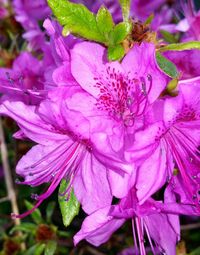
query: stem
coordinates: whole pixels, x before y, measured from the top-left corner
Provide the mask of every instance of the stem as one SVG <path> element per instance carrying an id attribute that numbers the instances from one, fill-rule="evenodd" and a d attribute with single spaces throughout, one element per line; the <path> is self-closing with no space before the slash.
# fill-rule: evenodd
<path id="1" fill-rule="evenodd" d="M 11 171 L 8 160 L 8 156 L 7 147 L 5 142 L 4 133 L 2 122 L 2 120 L 0 117 L 0 132 L 1 150 L 2 164 L 3 168 L 6 185 L 6 187 L 9 200 L 10 198 L 13 213 L 19 214 L 18 206 L 17 205 L 17 201 L 16 197 L 13 183 L 11 173 Z M 16 226 L 20 224 L 20 220 L 16 218 L 15 222 Z"/>
<path id="2" fill-rule="evenodd" d="M 6 185 L 7 192 L 8 196 L 6 198 L 2 198 L 1 201 L 2 202 L 8 200 L 10 200 L 12 209 L 12 212 L 18 215 L 19 213 L 16 196 L 15 192 L 12 178 L 11 171 L 8 160 L 8 153 L 4 135 L 3 125 L 2 124 L 2 120 L 0 116 L 0 147 L 1 153 L 2 163 Z M 17 217 L 14 221 L 15 225 L 20 225 L 21 221 Z M 21 246 L 22 250 L 25 250 L 25 244 L 21 242 Z M 22 235 L 21 231 L 17 233 L 20 235 Z"/>

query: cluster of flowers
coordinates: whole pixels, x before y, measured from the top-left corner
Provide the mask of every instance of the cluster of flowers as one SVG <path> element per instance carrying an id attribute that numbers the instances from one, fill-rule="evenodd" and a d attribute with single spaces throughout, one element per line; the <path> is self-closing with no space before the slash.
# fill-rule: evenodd
<path id="1" fill-rule="evenodd" d="M 58 23 L 48 17 L 52 13 L 44 0 L 13 0 L 13 5 L 16 15 L 16 19 L 25 29 L 24 38 L 29 42 L 28 48 L 34 50 L 35 57 L 28 51 L 24 51 L 15 59 L 11 68 L 0 68 L 0 90 L 2 94 L 0 109 L 0 114 L 8 116 L 15 120 L 21 130 L 14 134 L 15 139 L 29 139 L 37 143 L 17 164 L 16 173 L 24 179 L 19 183 L 34 186 L 51 183 L 45 193 L 32 196 L 38 201 L 33 209 L 21 215 L 14 215 L 14 217 L 23 217 L 29 214 L 51 195 L 64 178 L 70 183 L 64 194 L 70 194 L 72 187 L 83 209 L 88 215 L 84 221 L 80 230 L 74 237 L 75 244 L 84 239 L 97 246 L 107 241 L 113 233 L 128 220 L 132 221 L 134 243 L 136 250 L 145 255 L 144 235 L 146 235 L 153 253 L 164 252 L 171 255 L 175 254 L 176 244 L 180 237 L 179 215 L 183 214 L 188 215 L 200 215 L 200 89 L 199 64 L 200 58 L 195 58 L 199 53 L 195 50 L 184 52 L 167 52 L 166 56 L 174 61 L 181 72 L 175 97 L 164 93 L 170 78 L 158 67 L 155 56 L 155 44 L 146 42 L 135 44 L 126 55 L 121 62 L 107 62 L 106 49 L 97 43 L 87 42 L 75 38 L 71 35 L 63 37 Z M 195 13 L 193 9 L 187 10 L 186 18 L 176 25 L 170 23 L 173 11 L 166 6 L 164 0 L 153 1 L 133 1 L 132 14 L 143 21 L 154 11 L 161 10 L 155 14 L 155 30 L 164 29 L 172 32 L 185 31 L 183 40 L 200 39 L 199 13 Z M 115 20 L 120 20 L 119 5 L 114 1 L 104 1 L 113 13 Z M 85 1 L 91 10 L 95 11 L 103 1 Z M 164 195 L 157 201 L 155 195 L 160 189 Z M 41 30 L 38 21 L 45 19 L 43 26 L 45 30 Z M 113 203 L 113 198 L 117 198 L 117 202 Z"/>

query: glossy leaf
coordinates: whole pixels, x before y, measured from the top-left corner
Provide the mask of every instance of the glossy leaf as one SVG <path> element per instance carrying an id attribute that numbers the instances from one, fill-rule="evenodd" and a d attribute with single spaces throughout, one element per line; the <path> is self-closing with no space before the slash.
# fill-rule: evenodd
<path id="1" fill-rule="evenodd" d="M 64 0 L 48 0 L 48 3 L 57 19 L 64 28 L 65 33 L 68 31 L 76 35 L 80 36 L 89 40 L 91 40 L 104 43 L 105 39 L 102 35 L 98 28 L 95 15 L 87 9 L 84 5 L 80 4 L 72 3 L 68 1 Z"/>
<path id="2" fill-rule="evenodd" d="M 122 23 L 117 24 L 114 28 L 111 34 L 111 41 L 113 45 L 119 44 L 119 43 L 123 42 L 123 40 L 127 37 L 131 30 L 131 26 L 132 27 L 130 23 L 120 22 Z"/>
<path id="3" fill-rule="evenodd" d="M 71 192 L 69 198 L 68 195 L 61 196 L 60 194 L 64 193 L 66 190 L 68 186 L 67 182 L 63 179 L 60 185 L 58 198 L 59 204 L 61 211 L 64 226 L 69 226 L 76 215 L 78 215 L 80 207 L 80 204 L 77 199 L 75 195 L 73 189 Z"/>
<path id="4" fill-rule="evenodd" d="M 107 8 L 106 9 L 103 5 L 99 10 L 96 17 L 96 20 L 98 28 L 101 33 L 105 38 L 105 39 L 109 39 L 108 38 L 109 33 L 113 30 L 114 24 L 112 17 L 110 13 Z"/>
<path id="5" fill-rule="evenodd" d="M 179 75 L 179 74 L 176 67 L 172 62 L 167 59 L 161 54 L 158 52 L 157 51 L 156 56 L 157 62 L 161 70 L 162 69 L 169 77 L 173 78 L 177 78 Z"/>
<path id="6" fill-rule="evenodd" d="M 118 44 L 119 45 L 111 46 L 108 48 L 108 57 L 109 61 L 113 61 L 120 60 L 122 57 L 123 59 L 123 57 L 125 53 L 125 51 L 122 45 Z"/>

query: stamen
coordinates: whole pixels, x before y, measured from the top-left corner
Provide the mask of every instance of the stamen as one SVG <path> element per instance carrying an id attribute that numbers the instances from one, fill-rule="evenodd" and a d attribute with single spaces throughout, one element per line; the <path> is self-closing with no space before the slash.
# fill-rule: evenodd
<path id="1" fill-rule="evenodd" d="M 134 218 L 132 218 L 132 230 L 133 234 L 134 244 L 136 251 L 136 255 L 139 255 L 139 250 L 137 242 L 135 228 L 134 223 L 135 225 L 134 220 Z"/>
<path id="2" fill-rule="evenodd" d="M 108 66 L 106 70 L 106 77 L 95 77 L 94 79 L 96 83 L 95 87 L 99 88 L 100 93 L 96 105 L 99 110 L 107 111 L 108 115 L 112 117 L 117 121 L 123 121 L 125 126 L 131 126 L 135 123 L 135 118 L 141 116 L 145 111 L 147 107 L 148 103 L 148 95 L 150 92 L 152 85 L 152 79 L 151 75 L 147 75 L 146 79 L 144 77 L 140 77 L 140 79 L 134 78 L 130 79 L 129 74 L 125 74 L 115 70 Z M 146 84 L 146 80 L 147 80 L 149 84 Z"/>

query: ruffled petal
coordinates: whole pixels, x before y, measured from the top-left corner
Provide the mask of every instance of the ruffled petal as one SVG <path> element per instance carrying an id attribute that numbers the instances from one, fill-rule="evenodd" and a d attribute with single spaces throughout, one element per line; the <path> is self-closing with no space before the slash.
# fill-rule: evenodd
<path id="1" fill-rule="evenodd" d="M 141 204 L 162 187 L 166 181 L 167 176 L 166 167 L 166 162 L 167 160 L 165 151 L 160 148 L 160 145 L 155 151 L 141 166 L 138 170 L 137 172 L 138 172 L 136 183 L 137 195 L 139 202 L 139 204 Z"/>
<path id="2" fill-rule="evenodd" d="M 100 71 L 103 67 L 103 57 L 105 52 L 105 48 L 95 43 L 84 42 L 75 45 L 71 52 L 71 68 L 72 74 L 76 80 L 81 86 L 83 89 L 95 97 L 97 97 L 99 93 L 99 89 L 98 88 L 94 86 L 97 82 L 93 79 L 99 75 L 99 69 Z"/>
<path id="3" fill-rule="evenodd" d="M 106 167 L 97 160 L 90 152 L 86 152 L 86 154 L 83 159 L 74 180 L 74 187 L 75 193 L 78 199 L 81 203 L 84 211 L 89 214 L 102 207 L 110 205 L 112 201 L 112 197 L 111 195 L 110 188 L 107 176 L 107 171 Z"/>
<path id="4" fill-rule="evenodd" d="M 0 107 L 0 114 L 2 114 L 10 117 L 15 120 L 22 131 L 25 135 L 27 137 L 36 142 L 40 144 L 47 145 L 52 143 L 52 142 L 61 140 L 66 139 L 66 135 L 63 135 L 55 132 L 51 125 L 48 124 L 43 121 L 36 113 L 36 107 L 32 106 L 28 106 L 24 104 L 21 102 L 13 102 L 5 101 Z"/>
<path id="5" fill-rule="evenodd" d="M 74 243 L 75 245 L 82 240 L 85 239 L 90 243 L 96 246 L 98 246 L 107 241 L 113 233 L 114 232 L 123 224 L 125 220 L 121 219 L 115 219 L 111 216 L 108 216 L 109 211 L 110 207 L 105 207 L 95 212 L 86 218 L 83 222 L 81 229 L 74 237 Z"/>
<path id="6" fill-rule="evenodd" d="M 132 76 L 143 77 L 146 79 L 148 75 L 151 75 L 152 79 L 152 87 L 149 93 L 148 98 L 150 103 L 154 102 L 165 88 L 167 84 L 168 79 L 166 75 L 160 70 L 157 64 L 155 56 L 155 48 L 154 44 L 148 43 L 143 43 L 140 45 L 135 45 L 129 52 L 125 57 L 122 62 L 123 67 L 126 72 L 132 74 Z M 148 91 L 148 86 L 147 89 Z"/>

